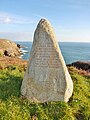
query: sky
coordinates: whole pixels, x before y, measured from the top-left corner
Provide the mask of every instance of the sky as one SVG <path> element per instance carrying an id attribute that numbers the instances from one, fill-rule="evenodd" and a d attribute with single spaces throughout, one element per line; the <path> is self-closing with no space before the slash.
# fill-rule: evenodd
<path id="1" fill-rule="evenodd" d="M 58 41 L 65 42 L 90 42 L 90 0 L 0 0 L 0 38 L 6 38 L 15 41 L 33 41 L 33 35 L 36 27 L 38 23 L 41 18 L 45 18 L 49 20 L 51 23 L 55 31 Z"/>

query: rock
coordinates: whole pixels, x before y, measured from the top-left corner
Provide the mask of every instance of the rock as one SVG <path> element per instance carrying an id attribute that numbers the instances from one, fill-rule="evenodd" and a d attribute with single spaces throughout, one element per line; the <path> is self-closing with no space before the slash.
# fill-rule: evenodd
<path id="1" fill-rule="evenodd" d="M 18 43 L 17 46 L 20 50 L 21 46 L 20 43 L 19 45 Z"/>
<path id="2" fill-rule="evenodd" d="M 73 66 L 77 68 L 78 69 L 80 69 L 90 72 L 90 62 L 78 61 L 76 62 L 72 62 L 74 63 L 67 65 L 69 66 Z"/>
<path id="3" fill-rule="evenodd" d="M 6 56 L 10 56 L 10 55 L 6 49 L 4 52 L 5 57 Z"/>
<path id="4" fill-rule="evenodd" d="M 54 31 L 51 25 L 48 20 L 42 19 L 41 19 L 36 29 L 34 34 L 34 38 L 29 61 L 27 69 L 22 83 L 21 90 L 21 94 L 26 97 L 31 101 L 36 102 L 40 102 L 57 101 L 63 101 L 67 102 L 71 96 L 73 91 L 73 84 L 70 76 L 66 67 L 65 63 L 58 45 Z"/>

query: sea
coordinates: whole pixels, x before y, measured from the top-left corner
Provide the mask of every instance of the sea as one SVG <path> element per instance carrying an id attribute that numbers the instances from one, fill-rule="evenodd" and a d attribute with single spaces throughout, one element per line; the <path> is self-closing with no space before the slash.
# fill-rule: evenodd
<path id="1" fill-rule="evenodd" d="M 90 61 L 90 43 L 86 43 L 72 42 L 59 42 L 59 46 L 61 50 L 63 56 L 66 63 L 66 64 L 70 64 L 77 61 Z M 21 42 L 17 41 L 19 42 L 15 42 L 21 45 L 22 46 L 23 46 L 21 49 L 21 50 L 23 54 L 21 56 L 22 59 L 28 60 L 30 56 L 30 51 L 32 46 L 32 42 L 23 42 L 19 41 Z"/>

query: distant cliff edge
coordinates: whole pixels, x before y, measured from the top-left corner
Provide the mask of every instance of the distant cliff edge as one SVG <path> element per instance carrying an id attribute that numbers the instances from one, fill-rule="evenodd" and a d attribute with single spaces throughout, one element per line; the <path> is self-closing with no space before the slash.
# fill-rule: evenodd
<path id="1" fill-rule="evenodd" d="M 87 75 L 90 76 L 90 62 L 88 61 L 89 62 L 83 61 L 78 61 L 74 62 L 70 64 L 67 65 L 70 71 L 70 67 L 74 66 L 72 67 L 76 68 L 76 71 L 81 74 L 83 75 Z"/>
<path id="2" fill-rule="evenodd" d="M 71 63 L 73 64 L 68 64 L 68 66 L 73 66 L 77 68 L 78 69 L 80 69 L 90 72 L 90 62 L 78 61 L 76 62 Z"/>

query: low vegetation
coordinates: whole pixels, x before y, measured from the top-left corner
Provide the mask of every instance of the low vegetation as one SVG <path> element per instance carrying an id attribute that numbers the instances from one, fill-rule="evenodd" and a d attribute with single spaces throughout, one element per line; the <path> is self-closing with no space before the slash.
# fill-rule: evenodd
<path id="1" fill-rule="evenodd" d="M 23 79 L 24 73 L 23 69 L 21 69 L 17 66 L 12 66 L 12 65 L 2 70 L 0 70 L 0 120 L 89 120 L 90 118 L 90 77 L 80 75 L 75 71 L 73 67 L 70 68 L 70 72 L 72 79 L 74 83 L 74 90 L 73 94 L 68 103 L 60 102 L 55 102 L 41 103 L 37 103 L 39 104 L 32 103 L 25 98 L 21 96 L 20 91 L 20 87 Z"/>

